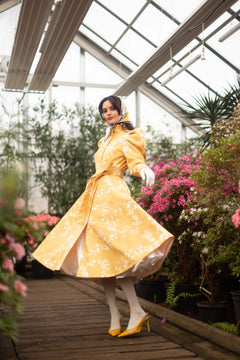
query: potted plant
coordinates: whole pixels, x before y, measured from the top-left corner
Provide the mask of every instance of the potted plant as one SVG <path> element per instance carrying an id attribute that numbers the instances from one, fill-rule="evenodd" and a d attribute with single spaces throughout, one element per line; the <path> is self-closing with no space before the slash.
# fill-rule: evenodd
<path id="1" fill-rule="evenodd" d="M 168 280 L 168 276 L 165 274 L 161 273 L 161 271 L 157 272 L 147 277 L 146 277 L 139 282 L 135 284 L 135 289 L 138 296 L 155 303 L 160 303 L 165 302 L 166 298 L 166 291 L 165 284 Z"/>
<path id="2" fill-rule="evenodd" d="M 175 288 L 178 293 L 187 293 L 196 292 L 195 286 L 196 278 L 198 275 L 198 264 L 196 260 L 195 250 L 191 245 L 191 237 L 185 238 L 184 241 L 178 237 L 182 234 L 187 224 L 184 220 L 180 223 L 179 221 L 182 211 L 187 208 L 187 202 L 192 196 L 195 183 L 189 176 L 195 168 L 198 167 L 199 159 L 193 152 L 182 157 L 178 160 L 168 159 L 167 157 L 155 159 L 155 164 L 153 168 L 156 178 L 155 183 L 153 187 L 142 187 L 141 194 L 136 200 L 154 219 L 175 235 L 175 240 L 170 252 L 165 262 L 163 267 L 158 274 L 154 274 L 154 278 L 158 278 L 163 272 L 168 274 L 170 281 L 178 280 Z M 181 301 L 184 302 L 186 298 L 182 298 Z"/>
<path id="3" fill-rule="evenodd" d="M 232 272 L 239 280 L 240 281 L 240 239 L 238 238 L 232 245 L 230 250 L 229 248 L 230 267 L 232 271 Z M 239 290 L 231 291 L 235 311 L 236 321 L 240 323 L 240 282 L 239 284 Z M 232 221 L 235 227 L 239 229 L 240 223 L 240 204 L 239 202 L 239 207 L 236 211 L 232 217 Z M 240 179 L 239 181 L 239 195 L 240 193 Z"/>
<path id="4" fill-rule="evenodd" d="M 207 303 L 203 304 L 199 304 L 199 306 L 209 306 L 213 309 L 213 303 L 217 300 L 225 301 L 226 295 L 220 285 L 222 284 L 225 277 L 230 275 L 234 267 L 239 265 L 231 255 L 234 249 L 240 249 L 240 238 L 239 233 L 232 223 L 231 218 L 239 202 L 238 183 L 240 175 L 239 161 L 240 153 L 240 146 L 239 139 L 240 133 L 236 126 L 231 133 L 226 133 L 230 128 L 224 129 L 223 122 L 219 122 L 216 126 L 214 134 L 212 136 L 212 147 L 204 151 L 201 162 L 193 177 L 199 190 L 199 194 L 188 203 L 190 209 L 185 211 L 185 216 L 191 226 L 195 226 L 196 231 L 193 234 L 193 246 L 197 251 L 201 265 L 200 288 L 200 292 L 206 297 Z M 219 321 L 226 321 L 226 309 L 225 313 Z M 209 320 L 215 322 L 208 314 L 204 321 Z M 219 138 L 219 132 L 226 135 Z M 218 304 L 217 307 L 223 307 L 224 304 Z"/>

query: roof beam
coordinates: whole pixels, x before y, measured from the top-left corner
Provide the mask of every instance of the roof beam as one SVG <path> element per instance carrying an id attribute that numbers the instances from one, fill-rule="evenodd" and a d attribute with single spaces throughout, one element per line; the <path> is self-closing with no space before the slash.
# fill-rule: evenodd
<path id="1" fill-rule="evenodd" d="M 202 32 L 202 23 L 204 23 L 204 27 L 205 29 L 217 19 L 224 12 L 238 0 L 223 0 L 216 5 L 216 0 L 206 0 L 190 17 L 186 19 L 166 41 L 155 50 L 152 56 L 135 71 L 129 75 L 127 79 L 122 83 L 116 91 L 114 95 L 124 96 L 128 96 L 131 92 L 135 90 L 160 68 L 170 60 L 170 47 L 172 50 L 172 56 L 174 56 Z"/>
<path id="2" fill-rule="evenodd" d="M 157 104 L 166 111 L 179 120 L 179 121 L 199 135 L 203 135 L 204 131 L 200 126 L 196 126 L 194 122 L 186 117 L 182 108 L 175 103 L 158 90 L 148 85 L 143 84 L 138 88 L 142 93 Z M 111 55 L 107 55 L 107 52 L 105 51 L 99 46 L 90 40 L 85 36 L 79 32 L 74 38 L 74 42 L 90 54 L 95 58 L 106 66 L 113 71 L 123 79 L 127 78 L 131 72 L 129 68 L 128 68 L 118 60 Z"/>
<path id="3" fill-rule="evenodd" d="M 22 89 L 25 87 L 27 78 L 42 35 L 54 0 L 23 0 L 21 8 L 13 47 L 10 59 L 7 77 L 6 79 L 5 88 L 10 89 Z"/>
<path id="4" fill-rule="evenodd" d="M 37 90 L 46 91 L 52 80 L 63 58 L 69 47 L 81 24 L 93 0 L 65 0 L 62 2 L 57 2 L 54 12 L 50 20 L 49 27 L 47 31 L 41 48 L 42 54 L 36 69 L 29 87 L 30 90 Z"/>

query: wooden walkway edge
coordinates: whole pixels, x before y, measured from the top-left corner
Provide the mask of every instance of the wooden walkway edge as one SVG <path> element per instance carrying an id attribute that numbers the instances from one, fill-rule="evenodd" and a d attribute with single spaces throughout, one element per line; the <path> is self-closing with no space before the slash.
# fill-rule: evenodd
<path id="1" fill-rule="evenodd" d="M 16 350 L 8 353 L 1 347 L 0 354 L 0 360 L 55 360 L 59 359 L 70 360 L 80 359 L 87 360 L 105 360 L 109 359 L 120 360 L 149 360 L 153 359 L 172 360 L 239 360 L 239 356 L 197 336 L 179 328 L 152 315 L 150 319 L 151 333 L 147 333 L 146 327 L 140 334 L 127 338 L 114 338 L 108 335 L 109 319 L 109 312 L 103 292 L 99 291 L 99 286 L 92 281 L 76 279 L 69 277 L 62 276 L 44 280 L 27 279 L 28 295 L 23 302 L 24 310 L 23 314 L 18 315 L 17 319 L 19 330 L 19 341 L 14 344 Z M 122 300 L 118 300 L 119 307 L 124 318 L 123 323 L 124 329 L 127 325 L 129 315 L 127 303 Z"/>

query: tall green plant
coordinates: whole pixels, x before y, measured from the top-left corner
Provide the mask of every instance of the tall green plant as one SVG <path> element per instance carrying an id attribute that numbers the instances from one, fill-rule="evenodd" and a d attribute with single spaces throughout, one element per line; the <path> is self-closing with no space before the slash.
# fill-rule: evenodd
<path id="1" fill-rule="evenodd" d="M 41 188 L 42 196 L 48 197 L 49 203 L 49 211 L 57 215 L 62 216 L 72 205 L 85 189 L 86 183 L 90 176 L 94 174 L 95 168 L 93 156 L 97 149 L 99 140 L 103 135 L 105 130 L 104 125 L 99 115 L 91 107 L 86 109 L 76 105 L 72 108 L 63 107 L 60 112 L 56 102 L 49 107 L 42 102 L 34 108 L 34 114 L 30 122 L 32 126 L 33 146 L 32 156 L 36 165 L 36 170 L 35 177 Z"/>
<path id="2" fill-rule="evenodd" d="M 196 125 L 200 125 L 206 132 L 198 139 L 199 143 L 199 147 L 201 151 L 210 146 L 211 140 L 212 129 L 215 123 L 221 119 L 225 119 L 232 120 L 232 114 L 237 103 L 240 97 L 240 81 L 238 77 L 236 84 L 230 85 L 229 88 L 225 88 L 222 95 L 217 94 L 213 95 L 208 94 L 200 95 L 194 98 L 194 104 L 188 104 L 186 111 L 186 116 L 192 120 L 196 120 Z"/>

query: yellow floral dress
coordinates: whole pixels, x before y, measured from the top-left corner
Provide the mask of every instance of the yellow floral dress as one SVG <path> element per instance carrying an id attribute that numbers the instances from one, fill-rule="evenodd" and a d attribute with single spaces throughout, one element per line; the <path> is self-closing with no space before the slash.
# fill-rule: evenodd
<path id="1" fill-rule="evenodd" d="M 145 136 L 140 128 L 125 132 L 119 124 L 114 129 L 108 139 L 103 138 L 99 142 L 99 148 L 95 155 L 96 173 L 89 179 L 85 191 L 40 245 L 33 254 L 34 258 L 50 269 L 55 270 L 63 269 L 65 273 L 79 277 L 89 278 L 122 277 L 128 276 L 137 280 L 156 271 L 161 266 L 171 247 L 174 237 L 160 225 L 131 198 L 129 189 L 122 177 L 128 167 L 132 174 L 140 177 L 140 170 L 145 167 Z"/>

